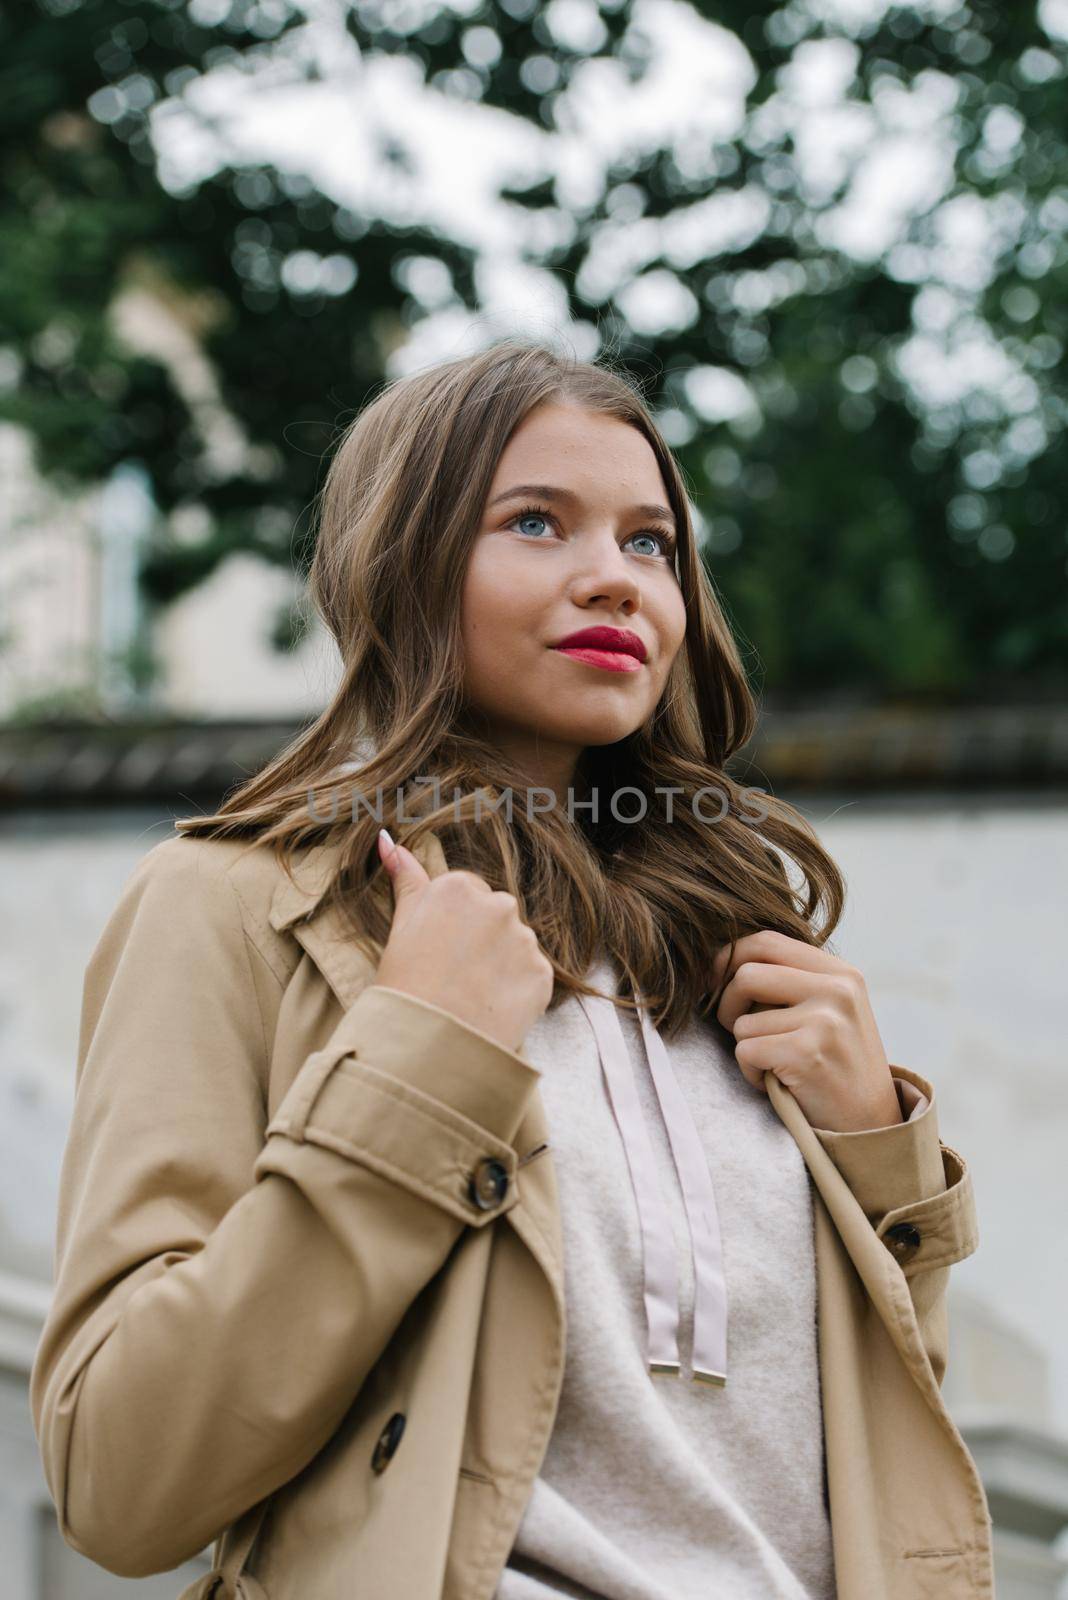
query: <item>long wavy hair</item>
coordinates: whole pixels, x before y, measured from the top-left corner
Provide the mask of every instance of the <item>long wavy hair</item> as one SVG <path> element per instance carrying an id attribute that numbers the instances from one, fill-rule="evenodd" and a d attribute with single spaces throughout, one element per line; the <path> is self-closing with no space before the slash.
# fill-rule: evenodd
<path id="1" fill-rule="evenodd" d="M 591 959 L 605 949 L 623 970 L 616 996 L 640 995 L 667 1038 L 719 1003 L 709 978 L 714 953 L 749 932 L 770 927 L 814 945 L 827 943 L 844 905 L 844 879 L 801 813 L 770 793 L 743 788 L 726 767 L 754 730 L 757 710 L 736 644 L 697 550 L 683 475 L 630 374 L 513 337 L 387 384 L 342 433 L 317 500 L 317 542 L 309 577 L 310 597 L 338 646 L 344 670 L 331 701 L 263 770 L 237 787 L 214 814 L 176 821 L 181 833 L 216 838 L 251 836 L 250 848 L 270 847 L 289 876 L 299 852 L 321 843 L 339 846 L 325 899 L 340 909 L 353 938 L 380 950 L 389 935 L 393 894 L 376 849 L 380 825 L 409 846 L 430 829 L 439 836 L 449 867 L 475 871 L 494 889 L 512 892 L 556 972 L 550 1011 L 569 993 L 597 993 L 584 981 Z M 660 702 L 646 724 L 616 743 L 586 748 L 575 771 L 573 815 L 523 802 L 501 816 L 502 797 L 526 796 L 529 780 L 486 735 L 480 716 L 465 696 L 460 619 L 463 578 L 499 458 L 515 428 L 545 401 L 577 405 L 637 428 L 654 451 L 678 526 L 677 574 L 685 604 L 687 629 Z M 577 801 L 597 795 L 597 815 Z M 669 809 L 656 791 L 675 790 Z"/>

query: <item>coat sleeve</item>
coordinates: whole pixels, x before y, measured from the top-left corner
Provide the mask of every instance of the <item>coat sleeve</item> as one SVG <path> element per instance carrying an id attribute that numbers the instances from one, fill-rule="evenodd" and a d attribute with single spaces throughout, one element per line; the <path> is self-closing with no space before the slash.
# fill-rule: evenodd
<path id="1" fill-rule="evenodd" d="M 269 1050 L 241 906 L 211 841 L 172 840 L 148 853 L 127 884 L 86 969 L 74 1106 L 61 1171 L 51 1303 L 30 1375 L 31 1413 L 62 1536 L 72 1548 L 115 1574 L 134 1578 L 171 1569 L 204 1549 L 236 1518 L 303 1469 L 334 1432 L 412 1301 L 443 1264 L 464 1226 L 484 1226 L 518 1201 L 514 1139 L 538 1070 L 440 1008 L 372 984 L 345 1013 L 326 1047 L 309 1055 L 267 1125 Z M 467 1191 L 471 1172 L 485 1157 L 500 1161 L 509 1180 L 496 1204 L 482 1210 Z"/>
<path id="2" fill-rule="evenodd" d="M 950 1265 L 971 1255 L 978 1245 L 977 1219 L 970 1171 L 961 1155 L 940 1141 L 934 1090 L 928 1079 L 895 1064 L 891 1069 L 907 1120 L 886 1128 L 856 1132 L 813 1130 L 851 1190 L 881 1240 L 900 1265 L 906 1277 L 924 1342 L 939 1384 L 943 1381 L 948 1351 L 946 1300 Z"/>

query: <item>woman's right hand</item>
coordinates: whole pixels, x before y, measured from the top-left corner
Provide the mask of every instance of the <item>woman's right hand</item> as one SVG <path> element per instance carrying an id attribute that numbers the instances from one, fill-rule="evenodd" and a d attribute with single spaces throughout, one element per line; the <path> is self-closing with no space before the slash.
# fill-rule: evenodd
<path id="1" fill-rule="evenodd" d="M 379 839 L 379 851 L 392 883 L 394 911 L 390 932 L 373 981 L 440 1006 L 510 1050 L 518 1050 L 533 1023 L 545 1012 L 553 994 L 555 972 L 532 929 L 520 919 L 517 897 L 505 891 L 493 891 L 481 876 L 468 870 L 447 870 L 431 878 L 416 857 L 402 845 L 389 850 L 385 829 Z"/>

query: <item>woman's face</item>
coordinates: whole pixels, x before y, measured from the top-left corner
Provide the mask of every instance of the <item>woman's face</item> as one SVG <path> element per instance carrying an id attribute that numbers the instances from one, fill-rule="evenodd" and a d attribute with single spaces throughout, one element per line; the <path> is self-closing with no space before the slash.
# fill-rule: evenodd
<path id="1" fill-rule="evenodd" d="M 674 563 L 674 521 L 656 458 L 646 439 L 630 425 L 574 406 L 547 402 L 531 413 L 516 430 L 499 460 L 465 576 L 461 618 L 468 699 L 488 720 L 491 736 L 530 773 L 532 782 L 550 785 L 561 798 L 584 747 L 617 742 L 644 724 L 655 710 L 685 633 L 685 610 Z M 600 660 L 561 652 L 559 642 L 576 631 L 599 625 L 633 634 L 644 648 L 644 661 L 617 651 Z"/>

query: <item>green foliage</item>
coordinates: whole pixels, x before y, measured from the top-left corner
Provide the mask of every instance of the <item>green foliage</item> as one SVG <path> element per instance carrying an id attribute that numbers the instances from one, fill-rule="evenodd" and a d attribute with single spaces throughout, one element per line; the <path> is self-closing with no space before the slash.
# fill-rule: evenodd
<path id="1" fill-rule="evenodd" d="M 742 121 L 729 135 L 641 143 L 609 161 L 596 197 L 577 205 L 552 169 L 504 192 L 524 236 L 560 241 L 525 255 L 562 281 L 573 318 L 595 326 L 676 429 L 675 444 L 707 528 L 707 565 L 748 653 L 755 650 L 761 688 L 968 692 L 1068 681 L 1065 346 L 1068 341 L 1068 49 L 1044 31 L 1036 2 L 890 5 L 852 35 L 832 21 L 834 7 L 797 0 L 773 8 L 700 0 L 691 14 L 733 34 L 753 67 Z M 147 592 L 163 603 L 200 582 L 233 549 L 304 569 L 310 556 L 308 514 L 335 429 L 373 394 L 389 354 L 422 312 L 399 284 L 398 257 L 430 254 L 446 264 L 458 304 L 477 309 L 471 251 L 430 230 L 402 229 L 343 208 L 295 173 L 225 166 L 188 193 L 171 193 L 158 178 L 147 122 L 151 107 L 222 63 L 252 73 L 275 61 L 304 17 L 283 0 L 234 0 L 211 26 L 193 21 L 210 10 L 161 0 L 36 0 L 0 10 L 0 194 L 0 322 L 19 375 L 0 396 L 0 413 L 31 429 L 41 470 L 61 482 L 91 482 L 132 456 L 145 464 L 161 512 L 201 505 L 208 513 L 201 537 L 159 539 L 143 571 Z M 465 12 L 338 3 L 366 61 L 387 52 L 416 59 L 430 89 L 493 106 L 548 133 L 574 126 L 590 56 L 611 58 L 639 85 L 656 52 L 633 23 L 629 4 L 599 7 L 599 32 L 579 48 L 564 40 L 556 12 L 523 0 L 501 0 Z M 814 192 L 781 97 L 808 47 L 838 37 L 856 56 L 848 103 L 878 123 L 903 96 L 945 96 L 950 168 L 941 191 L 912 211 L 887 246 L 850 254 L 833 226 L 861 156 L 846 156 L 834 181 Z M 125 348 L 109 312 L 117 290 L 141 283 L 166 296 L 207 353 L 225 407 L 246 431 L 252 465 L 220 471 L 195 408 L 163 364 Z M 630 227 L 756 196 L 764 217 L 730 242 L 686 253 L 657 231 L 636 275 L 665 275 L 690 297 L 675 326 L 639 335 L 624 315 L 631 273 L 609 282 L 597 264 Z M 946 221 L 956 200 L 991 234 L 984 272 L 961 275 Z M 748 385 L 751 409 L 717 419 L 700 397 L 707 368 L 726 369 Z M 283 266 L 300 250 L 338 259 L 338 291 L 295 289 Z M 965 366 L 965 385 L 923 393 L 910 362 L 922 340 L 927 372 Z M 980 338 L 1005 371 L 990 378 L 959 347 Z M 380 160 L 405 165 L 406 151 L 389 147 Z"/>
<path id="2" fill-rule="evenodd" d="M 0 392 L 0 415 L 32 432 L 38 469 L 63 489 L 103 480 L 121 460 L 141 461 L 163 517 L 177 508 L 204 508 L 203 533 L 193 543 L 162 534 L 145 562 L 143 581 L 147 596 L 163 604 L 205 579 L 232 550 L 247 550 L 287 567 L 305 568 L 310 557 L 308 511 L 318 488 L 322 458 L 337 430 L 382 382 L 387 349 L 403 337 L 418 308 L 393 277 L 399 253 L 434 256 L 445 264 L 459 293 L 470 295 L 471 252 L 430 230 L 389 228 L 318 195 L 300 174 L 225 166 L 188 193 L 172 193 L 160 182 L 147 122 L 153 107 L 223 60 L 253 72 L 268 52 L 253 7 L 239 7 L 213 28 L 195 25 L 188 9 L 158 0 L 38 0 L 0 10 L 0 339 L 17 360 L 18 380 Z M 112 312 L 116 297 L 142 288 L 160 297 L 209 359 L 220 401 L 247 438 L 249 465 L 219 470 L 210 407 L 197 411 L 165 362 L 130 349 Z M 350 287 L 286 288 L 282 264 L 301 250 L 333 263 L 334 280 Z M 283 34 L 299 19 L 289 12 Z"/>

